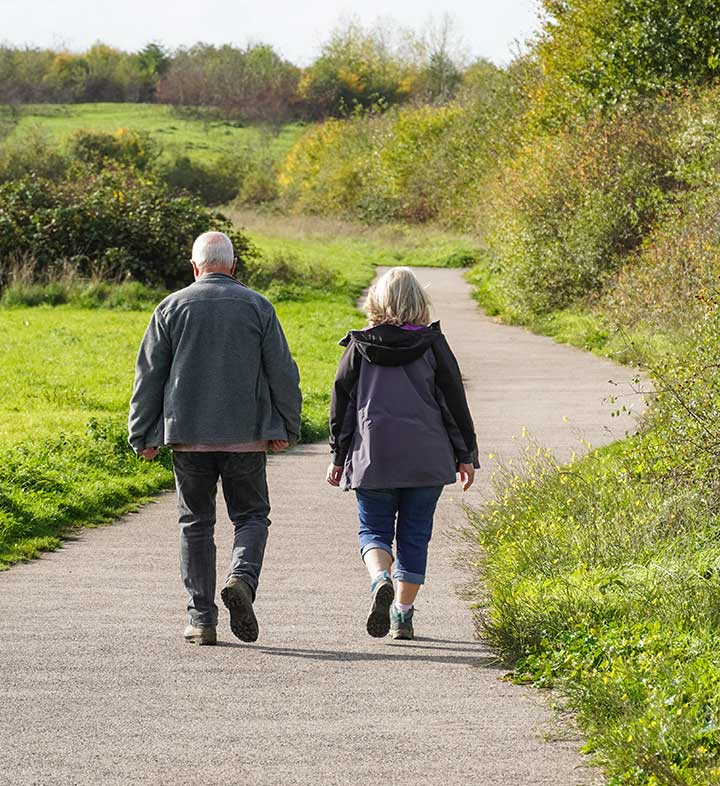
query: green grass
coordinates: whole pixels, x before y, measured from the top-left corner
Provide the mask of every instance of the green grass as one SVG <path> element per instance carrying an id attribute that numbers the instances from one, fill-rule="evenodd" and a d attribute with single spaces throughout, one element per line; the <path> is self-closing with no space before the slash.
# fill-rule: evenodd
<path id="1" fill-rule="evenodd" d="M 558 341 L 626 365 L 652 366 L 666 357 L 681 351 L 687 340 L 687 336 L 674 331 L 639 325 L 632 328 L 625 328 L 612 322 L 599 308 L 590 303 L 582 304 L 540 315 L 518 310 L 503 291 L 499 280 L 481 261 L 467 272 L 466 277 L 474 289 L 474 296 L 481 308 L 490 316 L 496 317 L 508 324 L 521 325 L 536 333 L 550 337 Z"/>
<path id="2" fill-rule="evenodd" d="M 101 524 L 134 507 L 173 481 L 167 454 L 161 461 L 149 464 L 136 459 L 126 446 L 125 423 L 133 379 L 135 354 L 151 310 L 145 303 L 149 293 L 130 287 L 88 292 L 76 282 L 68 304 L 27 307 L 22 302 L 47 302 L 52 293 L 47 285 L 28 292 L 15 291 L 13 304 L 0 309 L 0 325 L 5 347 L 0 360 L 0 393 L 5 404 L 0 412 L 0 568 L 58 546 L 68 526 Z M 273 300 L 300 370 L 304 398 L 302 436 L 307 441 L 327 436 L 327 416 L 332 381 L 341 350 L 337 342 L 350 329 L 361 327 L 365 318 L 354 308 L 358 296 L 371 280 L 375 265 L 449 263 L 467 246 L 466 241 L 442 233 L 406 231 L 401 228 L 374 230 L 349 224 L 313 222 L 301 232 L 296 220 L 244 214 L 251 238 L 265 255 L 251 270 L 251 283 L 259 281 Z"/>
<path id="3" fill-rule="evenodd" d="M 277 255 L 294 257 L 302 262 L 338 272 L 346 281 L 349 293 L 359 295 L 371 277 L 375 266 L 405 265 L 445 267 L 462 267 L 480 254 L 477 241 L 467 236 L 449 233 L 433 228 L 397 224 L 381 225 L 368 225 L 337 219 L 324 219 L 312 216 L 275 216 L 251 211 L 231 210 L 227 213 L 239 227 L 244 228 L 264 255 L 271 257 Z"/>
<path id="4" fill-rule="evenodd" d="M 125 420 L 132 384 L 135 354 L 150 313 L 60 306 L 0 309 L 0 324 L 5 344 L 0 374 L 0 391 L 6 403 L 0 414 L 0 566 L 32 556 L 38 551 L 58 546 L 65 526 L 102 523 L 131 508 L 173 482 L 167 458 L 160 464 L 148 464 L 135 458 L 125 446 Z M 311 301 L 278 303 L 276 307 L 301 373 L 304 398 L 303 439 L 317 439 L 326 435 L 330 385 L 341 350 L 337 342 L 347 329 L 360 326 L 362 321 L 347 297 L 332 295 Z"/>
<path id="5" fill-rule="evenodd" d="M 550 454 L 528 443 L 528 463 L 522 471 L 497 470 L 495 500 L 470 515 L 469 536 L 482 548 L 477 557 L 476 613 L 480 633 L 515 664 L 515 679 L 544 687 L 561 687 L 567 709 L 575 711 L 588 740 L 586 748 L 605 769 L 611 786 L 708 786 L 720 782 L 720 553 L 715 502 L 697 483 L 662 481 L 662 465 L 668 466 L 667 439 L 653 432 L 606 447 L 569 466 L 557 467 Z"/>
<path id="6" fill-rule="evenodd" d="M 109 132 L 124 128 L 148 132 L 162 146 L 165 158 L 187 155 L 197 162 L 212 163 L 219 155 L 235 153 L 245 148 L 268 145 L 273 157 L 279 160 L 285 156 L 294 143 L 307 128 L 299 123 L 285 125 L 275 134 L 256 126 L 247 126 L 231 121 L 195 118 L 189 114 L 177 112 L 172 106 L 154 104 L 92 103 L 61 105 L 25 105 L 21 107 L 19 121 L 10 139 L 21 138 L 34 128 L 41 128 L 52 142 L 62 145 L 78 129 Z"/>

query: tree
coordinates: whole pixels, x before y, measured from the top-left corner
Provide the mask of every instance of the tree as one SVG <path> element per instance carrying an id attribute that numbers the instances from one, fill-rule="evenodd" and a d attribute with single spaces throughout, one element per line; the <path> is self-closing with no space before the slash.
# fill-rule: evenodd
<path id="1" fill-rule="evenodd" d="M 354 20 L 344 28 L 336 29 L 322 48 L 320 55 L 304 73 L 299 85 L 299 92 L 311 117 L 341 116 L 358 109 L 379 108 L 408 99 L 412 82 L 411 69 L 394 48 L 390 39 L 381 26 L 367 30 Z"/>
<path id="2" fill-rule="evenodd" d="M 715 0 L 557 0 L 542 0 L 545 13 L 542 31 L 535 48 L 545 77 L 538 95 L 545 119 L 563 118 L 577 111 L 585 113 L 596 108 L 606 109 L 631 102 L 638 98 L 685 85 L 700 84 L 716 78 L 720 72 L 720 2 Z"/>

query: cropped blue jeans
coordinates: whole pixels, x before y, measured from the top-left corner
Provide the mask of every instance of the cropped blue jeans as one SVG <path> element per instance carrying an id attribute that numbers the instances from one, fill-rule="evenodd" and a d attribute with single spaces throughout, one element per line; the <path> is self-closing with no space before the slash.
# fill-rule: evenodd
<path id="1" fill-rule="evenodd" d="M 434 514 L 443 486 L 376 489 L 355 489 L 358 503 L 360 552 L 363 557 L 369 550 L 379 548 L 393 556 L 393 542 L 396 542 L 397 555 L 392 575 L 396 580 L 419 584 L 425 583 L 428 549 L 432 534 Z"/>

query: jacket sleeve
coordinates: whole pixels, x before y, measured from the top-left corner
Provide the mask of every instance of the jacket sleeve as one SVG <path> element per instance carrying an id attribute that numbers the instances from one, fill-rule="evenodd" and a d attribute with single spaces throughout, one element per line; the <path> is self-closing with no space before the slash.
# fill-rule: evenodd
<path id="1" fill-rule="evenodd" d="M 333 455 L 333 462 L 335 466 L 343 466 L 352 441 L 355 429 L 354 393 L 358 378 L 362 358 L 351 340 L 340 360 L 332 390 L 330 413 L 330 448 Z"/>
<path id="2" fill-rule="evenodd" d="M 172 363 L 172 346 L 167 327 L 160 311 L 156 309 L 151 318 L 142 340 L 136 361 L 134 389 L 131 397 L 128 424 L 129 442 L 135 452 L 139 453 L 147 447 L 157 447 L 162 443 L 161 430 L 157 427 L 163 416 L 164 391 Z"/>
<path id="3" fill-rule="evenodd" d="M 293 359 L 283 331 L 274 309 L 272 309 L 263 334 L 262 343 L 262 361 L 269 387 L 273 405 L 284 421 L 289 440 L 292 444 L 299 440 L 301 432 L 301 420 L 302 396 L 299 385 L 300 380 L 297 365 Z"/>
<path id="4" fill-rule="evenodd" d="M 456 450 L 456 460 L 460 463 L 472 463 L 474 467 L 479 468 L 477 441 L 472 417 L 469 409 L 459 366 L 456 359 L 445 338 L 442 334 L 433 345 L 433 350 L 437 364 L 436 373 L 436 384 L 442 396 L 453 421 L 453 427 L 458 430 L 466 450 Z"/>

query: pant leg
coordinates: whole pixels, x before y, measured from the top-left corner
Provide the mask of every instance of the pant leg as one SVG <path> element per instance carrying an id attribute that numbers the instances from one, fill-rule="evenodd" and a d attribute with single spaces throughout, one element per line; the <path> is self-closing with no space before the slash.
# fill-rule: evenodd
<path id="1" fill-rule="evenodd" d="M 429 487 L 405 488 L 399 490 L 399 502 L 397 532 L 397 559 L 392 576 L 398 580 L 419 584 L 424 584 L 427 562 L 428 547 L 432 534 L 434 513 L 443 487 Z"/>
<path id="2" fill-rule="evenodd" d="M 238 576 L 252 588 L 254 598 L 258 586 L 268 534 L 270 506 L 266 475 L 266 455 L 263 451 L 249 453 L 232 453 L 220 454 L 220 469 L 223 491 L 229 516 L 234 526 L 234 540 L 229 575 Z"/>
<path id="3" fill-rule="evenodd" d="M 398 508 L 398 495 L 396 489 L 364 489 L 360 488 L 355 490 L 358 504 L 359 530 L 359 540 L 361 557 L 370 549 L 379 548 L 393 556 L 393 544 L 395 533 L 395 519 Z"/>
<path id="4" fill-rule="evenodd" d="M 217 625 L 218 610 L 215 604 L 216 576 L 216 550 L 214 540 L 214 533 L 218 471 L 214 453 L 176 452 L 172 454 L 176 482 L 180 531 L 180 558 L 182 579 L 190 598 L 188 605 L 191 623 L 195 625 Z"/>

